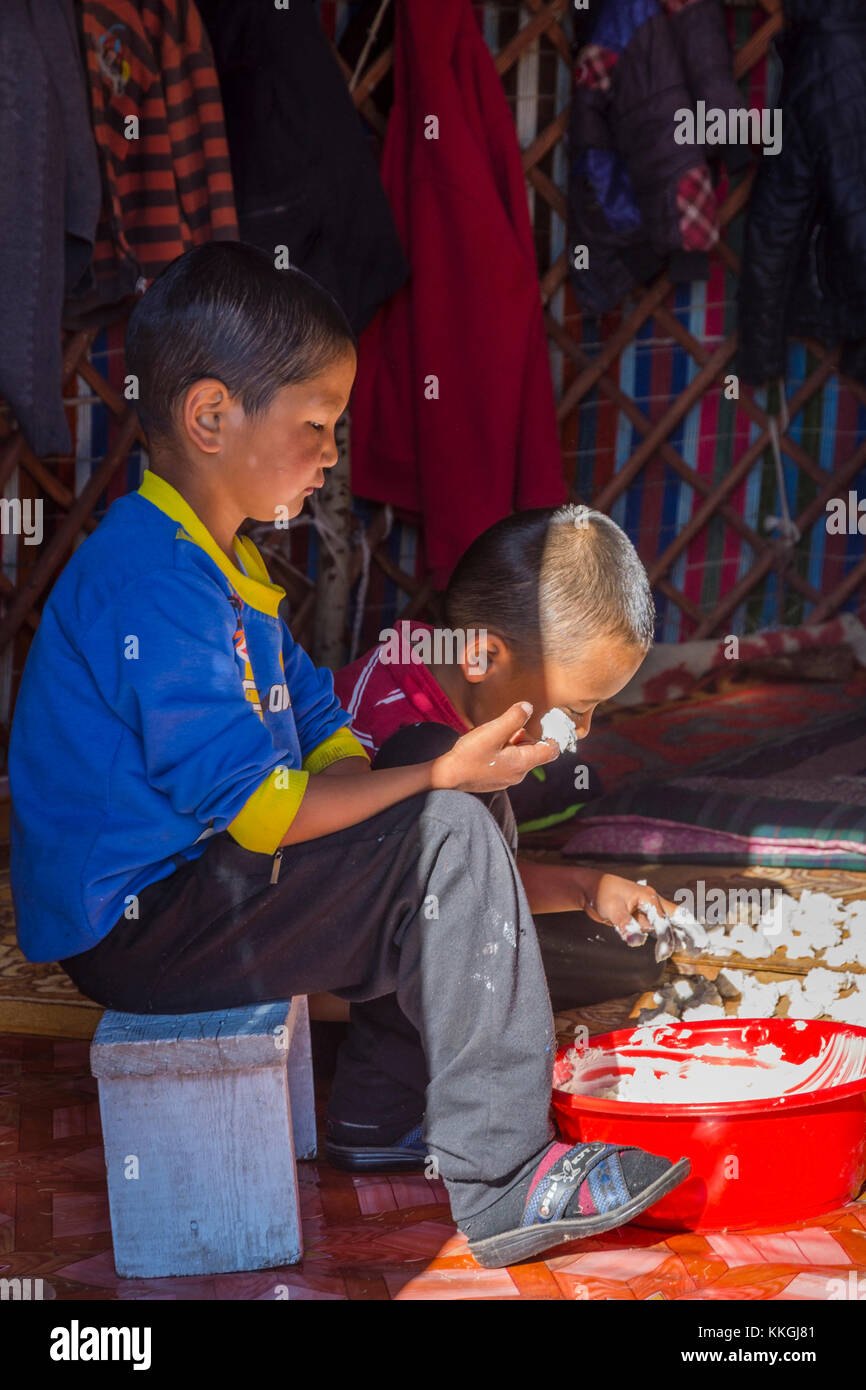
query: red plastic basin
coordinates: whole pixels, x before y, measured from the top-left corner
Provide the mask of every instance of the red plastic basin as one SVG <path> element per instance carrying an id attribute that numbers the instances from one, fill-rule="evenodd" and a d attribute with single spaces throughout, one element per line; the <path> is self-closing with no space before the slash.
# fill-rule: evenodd
<path id="1" fill-rule="evenodd" d="M 866 1179 L 866 1074 L 846 1084 L 768 1099 L 677 1104 L 635 1103 L 553 1091 L 553 1112 L 563 1138 L 575 1142 L 601 1141 L 634 1145 L 674 1160 L 686 1155 L 692 1161 L 690 1178 L 634 1220 L 637 1225 L 661 1229 L 694 1231 L 784 1225 L 834 1209 L 857 1195 Z M 724 1043 L 730 1050 L 748 1054 L 767 1042 L 781 1048 L 784 1059 L 797 1064 L 819 1055 L 833 1032 L 866 1038 L 866 1029 L 847 1024 L 783 1019 L 753 1020 L 732 1018 L 657 1029 L 658 1046 L 650 1055 L 682 1056 L 705 1043 Z M 629 1057 L 629 1044 L 637 1029 L 625 1029 L 591 1038 L 588 1046 L 614 1054 L 622 1063 Z M 568 1066 L 563 1048 L 558 1054 L 554 1082 L 565 1079 Z M 648 1056 L 645 1045 L 638 1054 Z"/>

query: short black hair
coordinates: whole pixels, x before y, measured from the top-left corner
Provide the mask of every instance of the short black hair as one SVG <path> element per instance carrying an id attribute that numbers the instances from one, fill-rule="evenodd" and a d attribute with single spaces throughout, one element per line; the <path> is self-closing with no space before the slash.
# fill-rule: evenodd
<path id="1" fill-rule="evenodd" d="M 578 658 L 582 644 L 610 636 L 646 652 L 654 640 L 655 610 L 648 575 L 631 541 L 610 516 L 582 505 L 570 503 L 557 508 L 533 509 L 511 515 L 488 528 L 470 546 L 458 562 L 445 589 L 444 604 L 448 627 L 460 630 L 487 628 L 507 641 L 522 665 L 536 664 L 551 658 L 565 664 Z"/>
<path id="2" fill-rule="evenodd" d="M 352 329 L 338 304 L 324 288 L 298 268 L 277 269 L 272 259 L 258 248 L 239 242 L 217 241 L 204 244 L 181 255 L 162 271 L 135 306 L 126 331 L 126 370 L 138 380 L 137 412 L 148 440 L 172 437 L 175 406 L 191 384 L 205 377 L 219 378 L 249 416 L 265 411 L 279 388 L 310 379 L 357 344 Z"/>

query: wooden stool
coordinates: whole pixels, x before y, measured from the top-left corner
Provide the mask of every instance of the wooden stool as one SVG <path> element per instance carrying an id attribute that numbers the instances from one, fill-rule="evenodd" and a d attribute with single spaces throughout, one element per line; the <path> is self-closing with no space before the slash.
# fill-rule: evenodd
<path id="1" fill-rule="evenodd" d="M 316 1141 L 313 1083 L 307 999 L 300 995 L 287 1002 L 255 1005 L 202 1014 L 146 1015 L 105 1012 L 91 1045 L 91 1068 L 98 1082 L 116 1270 L 120 1275 L 139 1278 L 252 1270 L 297 1262 L 303 1256 L 295 1159 L 315 1157 Z"/>

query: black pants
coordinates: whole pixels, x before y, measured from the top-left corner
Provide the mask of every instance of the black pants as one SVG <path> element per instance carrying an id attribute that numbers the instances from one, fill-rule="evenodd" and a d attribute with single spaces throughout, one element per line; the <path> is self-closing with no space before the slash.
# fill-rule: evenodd
<path id="1" fill-rule="evenodd" d="M 269 884 L 273 858 L 241 848 L 227 833 L 214 836 L 201 856 L 139 894 L 138 918 L 120 920 L 95 948 L 60 962 L 82 992 L 109 1008 L 140 1013 L 199 1012 L 329 990 L 351 1002 L 350 1033 L 340 1058 L 331 1109 L 341 1120 L 374 1112 L 377 1122 L 418 1118 L 419 1083 L 426 1081 L 425 1138 L 448 1188 L 455 1221 L 475 1215 L 497 1197 L 499 1188 L 529 1169 L 552 1137 L 549 1110 L 554 1044 L 551 1008 L 535 930 L 513 857 L 514 822 L 504 793 L 481 799 L 460 792 L 436 791 L 410 798 L 352 828 L 284 849 L 278 883 Z M 413 739 L 414 762 L 421 747 L 442 747 L 438 726 L 423 726 L 431 731 Z"/>

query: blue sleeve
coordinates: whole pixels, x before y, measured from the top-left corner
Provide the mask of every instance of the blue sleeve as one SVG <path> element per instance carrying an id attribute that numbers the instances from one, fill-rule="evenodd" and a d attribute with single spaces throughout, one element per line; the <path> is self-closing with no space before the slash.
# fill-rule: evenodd
<path id="1" fill-rule="evenodd" d="M 329 735 L 350 724 L 350 717 L 341 707 L 334 692 L 333 674 L 326 668 L 317 668 L 301 647 L 295 643 L 287 626 L 283 623 L 283 657 L 286 682 L 289 690 L 303 759 Z"/>
<path id="2" fill-rule="evenodd" d="M 113 599 L 99 620 L 78 643 L 112 711 L 141 739 L 145 777 L 150 785 L 166 795 L 177 814 L 194 816 L 205 828 L 212 820 L 217 830 L 225 829 L 272 770 L 282 764 L 291 765 L 287 749 L 275 748 L 270 733 L 244 695 L 233 647 L 234 613 L 217 588 L 198 572 L 168 570 L 154 573 L 148 585 L 131 584 Z"/>

